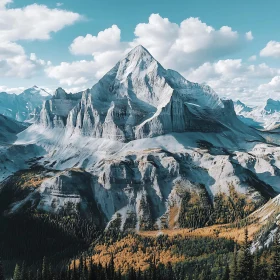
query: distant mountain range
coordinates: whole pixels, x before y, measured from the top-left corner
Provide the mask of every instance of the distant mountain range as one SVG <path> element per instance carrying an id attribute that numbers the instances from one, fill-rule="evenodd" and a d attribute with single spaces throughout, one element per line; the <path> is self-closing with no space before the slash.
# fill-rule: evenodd
<path id="1" fill-rule="evenodd" d="M 0 114 L 14 119 L 22 122 L 28 120 L 32 121 L 37 113 L 41 111 L 40 110 L 44 101 L 52 97 L 48 92 L 43 89 L 36 86 L 34 86 L 25 90 L 19 95 L 13 94 L 9 94 L 5 92 L 0 92 Z"/>
<path id="2" fill-rule="evenodd" d="M 234 103 L 235 110 L 237 114 L 242 121 L 248 125 L 259 129 L 271 131 L 278 129 L 280 126 L 280 101 L 274 100 L 269 98 L 266 103 L 262 106 L 254 107 L 249 107 L 240 101 Z"/>

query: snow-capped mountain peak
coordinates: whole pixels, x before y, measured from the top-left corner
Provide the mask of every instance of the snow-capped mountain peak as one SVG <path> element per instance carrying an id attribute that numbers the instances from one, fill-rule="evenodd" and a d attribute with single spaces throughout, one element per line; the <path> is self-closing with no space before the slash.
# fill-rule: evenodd
<path id="1" fill-rule="evenodd" d="M 243 103 L 239 101 L 235 102 L 235 109 L 236 113 L 243 122 L 250 126 L 261 129 L 269 130 L 273 130 L 277 128 L 279 128 L 280 120 L 280 101 L 274 100 L 270 98 L 269 98 L 265 104 L 264 105 L 251 108 L 247 106 Z"/>
<path id="2" fill-rule="evenodd" d="M 39 96 L 37 95 L 44 97 L 51 97 L 51 94 L 46 91 L 46 90 L 35 85 L 34 86 L 23 91 L 20 95 L 28 96 L 26 95 L 35 96 Z"/>
<path id="3" fill-rule="evenodd" d="M 39 196 L 37 209 L 56 213 L 65 208 L 68 202 L 84 207 L 86 203 L 85 192 L 97 206 L 109 227 L 114 217 L 121 217 L 121 230 L 127 227 L 142 229 L 154 226 L 158 228 L 169 226 L 168 218 L 174 219 L 173 226 L 180 226 L 179 213 L 172 214 L 172 205 L 177 209 L 181 209 L 185 192 L 190 191 L 205 193 L 209 199 L 220 193 L 226 196 L 232 196 L 231 189 L 255 201 L 260 204 L 260 199 L 273 197 L 278 187 L 279 175 L 273 165 L 278 152 L 264 158 L 258 155 L 264 148 L 268 155 L 273 149 L 263 144 L 264 139 L 254 130 L 245 125 L 236 117 L 232 101 L 220 99 L 210 87 L 188 81 L 176 71 L 164 69 L 144 47 L 137 46 L 96 84 L 90 90 L 76 94 L 67 94 L 62 88 L 58 88 L 52 98 L 45 101 L 37 121 L 27 129 L 18 135 L 17 145 L 34 145 L 43 156 L 38 160 L 48 168 L 62 171 L 42 183 L 29 198 L 12 208 L 11 212 L 16 211 L 26 202 Z M 261 179 L 267 177 L 271 186 L 263 183 Z M 133 225 L 125 225 L 133 217 Z M 84 180 L 88 180 L 85 185 L 81 184 Z M 43 147 L 42 151 L 36 146 Z M 258 192 L 259 188 L 265 191 Z M 3 178 L 9 174 L 5 173 Z"/>
<path id="4" fill-rule="evenodd" d="M 4 114 L 3 115 L 19 121 L 29 121 L 33 122 L 34 119 L 37 112 L 41 110 L 42 105 L 45 100 L 49 99 L 53 96 L 42 88 L 41 88 L 36 85 L 32 87 L 25 90 L 19 95 L 13 94 L 4 93 L 0 93 L 0 114 Z"/>
<path id="5" fill-rule="evenodd" d="M 155 60 L 148 50 L 144 47 L 142 45 L 138 45 L 133 49 L 125 56 L 124 60 L 131 60 L 135 61 L 144 60 Z"/>
<path id="6" fill-rule="evenodd" d="M 218 107 L 223 108 L 223 103 L 215 92 L 207 86 L 188 81 L 176 71 L 170 69 L 166 70 L 142 45 L 136 47 L 132 50 L 105 75 L 92 89 L 93 97 L 100 100 L 104 101 L 105 99 L 109 102 L 117 98 L 127 98 L 132 101 L 141 101 L 153 106 L 158 109 L 164 107 L 170 100 L 171 96 L 178 94 L 187 102 L 198 105 L 204 108 L 208 107 L 213 109 Z M 104 84 L 110 84 L 109 89 L 104 88 Z"/>
<path id="7" fill-rule="evenodd" d="M 173 70 L 167 70 L 142 46 L 137 46 L 113 67 L 88 93 L 83 99 L 82 94 L 78 95 L 67 94 L 62 88 L 58 88 L 52 99 L 45 103 L 39 121 L 48 127 L 65 126 L 70 134 L 77 133 L 98 138 L 104 138 L 118 140 L 126 142 L 131 140 L 156 136 L 174 132 L 197 131 L 217 132 L 228 130 L 230 125 L 238 130 L 242 129 L 242 124 L 236 117 L 231 101 L 222 101 L 212 89 L 208 86 L 190 82 L 177 72 Z"/>

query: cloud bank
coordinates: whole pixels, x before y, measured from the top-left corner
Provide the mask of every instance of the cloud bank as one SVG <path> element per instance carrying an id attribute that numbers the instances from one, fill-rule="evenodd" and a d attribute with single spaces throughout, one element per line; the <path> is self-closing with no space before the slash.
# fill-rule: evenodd
<path id="1" fill-rule="evenodd" d="M 37 58 L 35 54 L 26 54 L 22 46 L 16 42 L 20 40 L 47 40 L 51 38 L 51 34 L 60 30 L 69 25 L 73 24 L 82 18 L 79 14 L 64 10 L 58 9 L 51 9 L 44 5 L 33 4 L 22 8 L 13 9 L 8 6 L 13 2 L 10 0 L 0 0 L 0 77 L 10 77 L 29 78 L 35 75 L 47 65 L 50 65 L 50 63 Z"/>

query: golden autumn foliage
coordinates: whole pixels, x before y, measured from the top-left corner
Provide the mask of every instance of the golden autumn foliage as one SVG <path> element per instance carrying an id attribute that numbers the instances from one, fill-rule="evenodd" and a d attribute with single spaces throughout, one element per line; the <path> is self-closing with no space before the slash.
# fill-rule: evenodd
<path id="1" fill-rule="evenodd" d="M 183 240 L 187 238 L 222 238 L 235 241 L 241 245 L 244 240 L 244 229 L 247 228 L 250 241 L 265 227 L 268 226 L 271 219 L 273 220 L 280 211 L 280 207 L 277 208 L 272 202 L 266 206 L 255 212 L 246 219 L 238 223 L 234 223 L 221 225 L 216 225 L 195 229 L 165 229 L 158 231 L 142 231 L 137 234 L 130 234 L 115 242 L 111 240 L 107 241 L 102 244 L 95 245 L 93 249 L 94 253 L 91 258 L 94 264 L 101 264 L 104 268 L 110 261 L 113 255 L 115 268 L 125 274 L 132 266 L 136 271 L 139 269 L 143 271 L 148 269 L 151 263 L 157 264 L 161 263 L 165 265 L 169 263 L 173 264 L 181 262 L 185 260 L 192 260 L 191 256 L 179 254 L 176 245 L 166 246 L 159 245 L 159 236 L 165 236 L 167 239 L 166 243 L 173 244 L 174 240 Z M 145 238 L 149 238 L 148 247 L 144 244 Z M 268 214 L 272 215 L 272 210 L 275 214 L 269 219 L 267 218 Z M 205 254 L 201 257 L 208 257 Z M 88 258 L 87 262 L 91 261 Z"/>
<path id="2" fill-rule="evenodd" d="M 244 227 L 233 227 L 230 225 L 214 225 L 212 226 L 195 229 L 179 229 L 169 230 L 171 229 L 162 230 L 161 233 L 172 237 L 173 236 L 180 235 L 183 237 L 203 237 L 224 238 L 231 239 L 241 244 L 244 239 Z M 261 225 L 259 224 L 252 224 L 247 226 L 249 234 L 249 238 L 252 239 L 254 234 L 260 229 Z M 146 237 L 155 237 L 159 232 L 151 231 L 144 231 L 139 234 Z"/>
<path id="3" fill-rule="evenodd" d="M 92 257 L 93 263 L 97 264 L 101 263 L 104 268 L 110 261 L 113 254 L 114 258 L 114 263 L 116 270 L 120 269 L 121 273 L 126 273 L 132 266 L 136 271 L 139 269 L 143 271 L 148 269 L 151 263 L 161 263 L 166 265 L 168 262 L 173 263 L 180 262 L 184 260 L 184 256 L 179 256 L 172 253 L 172 248 L 164 250 L 157 244 L 156 239 L 153 243 L 153 246 L 146 248 L 144 246 L 134 235 L 129 235 L 118 241 L 111 244 L 106 244 L 96 245 L 94 249 L 95 253 Z M 76 260 L 76 264 L 79 265 L 79 260 Z M 91 259 L 87 259 L 88 264 Z"/>

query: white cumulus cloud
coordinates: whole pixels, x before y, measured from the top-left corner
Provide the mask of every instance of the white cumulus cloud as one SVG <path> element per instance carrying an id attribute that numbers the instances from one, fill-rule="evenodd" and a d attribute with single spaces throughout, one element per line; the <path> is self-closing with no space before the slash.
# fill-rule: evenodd
<path id="1" fill-rule="evenodd" d="M 5 41 L 14 41 L 26 39 L 31 40 L 42 39 L 42 40 L 50 38 L 52 32 L 57 32 L 65 27 L 74 23 L 82 18 L 79 14 L 69 11 L 58 9 L 50 9 L 44 5 L 33 4 L 27 6 L 23 8 L 9 9 L 9 8 L 0 9 L 0 40 Z"/>
<path id="2" fill-rule="evenodd" d="M 45 70 L 49 78 L 53 78 L 59 80 L 60 84 L 70 86 L 80 86 L 85 85 L 89 87 L 93 86 L 93 82 L 97 81 L 99 79 L 108 71 L 109 71 L 113 64 L 119 60 L 122 56 L 123 52 L 121 51 L 106 51 L 108 52 L 98 54 L 91 60 L 85 60 L 75 61 L 71 63 L 63 62 L 59 65 L 47 67 Z"/>
<path id="3" fill-rule="evenodd" d="M 35 54 L 31 54 L 30 57 L 27 56 L 24 50 L 21 46 L 16 43 L 12 42 L 0 42 L 0 77 L 10 77 L 29 78 L 36 74 L 36 73 L 44 68 L 42 67 L 48 64 L 45 61 L 37 58 Z"/>
<path id="4" fill-rule="evenodd" d="M 251 61 L 256 61 L 257 60 L 257 56 L 255 55 L 253 55 L 249 57 L 248 60 Z"/>
<path id="5" fill-rule="evenodd" d="M 280 58 L 280 42 L 273 41 L 269 41 L 266 46 L 260 52 L 260 56 L 267 57 L 271 57 Z"/>
<path id="6" fill-rule="evenodd" d="M 252 32 L 253 31 L 250 31 L 245 34 L 246 38 L 246 39 L 250 41 L 254 39 Z"/>
<path id="7" fill-rule="evenodd" d="M 206 61 L 213 61 L 227 55 L 234 53 L 247 42 L 244 38 L 227 26 L 223 26 L 217 30 L 203 22 L 197 18 L 189 18 L 183 21 L 179 25 L 170 21 L 168 18 L 164 18 L 157 14 L 152 14 L 149 18 L 148 23 L 140 23 L 136 26 L 134 31 L 135 37 L 131 42 L 121 42 L 121 31 L 116 24 L 100 32 L 96 35 L 89 34 L 75 38 L 69 48 L 70 52 L 75 55 L 93 55 L 92 60 L 86 61 L 77 61 L 70 63 L 63 62 L 59 65 L 50 67 L 46 70 L 48 76 L 59 80 L 61 84 L 65 84 L 69 86 L 86 81 L 92 85 L 121 58 L 132 48 L 140 44 L 147 48 L 155 58 L 161 62 L 165 68 L 172 68 L 181 71 L 197 66 Z"/>
<path id="8" fill-rule="evenodd" d="M 65 27 L 74 23 L 82 18 L 82 16 L 74 12 L 58 9 L 51 9 L 44 5 L 32 4 L 34 5 L 28 5 L 22 8 L 11 8 L 7 4 L 13 2 L 10 0 L 0 0 L 0 76 L 5 77 L 30 78 L 36 74 L 45 67 L 50 66 L 51 63 L 38 58 L 34 53 L 27 55 L 23 47 L 16 42 L 20 40 L 44 40 L 49 39 L 52 33 L 57 32 Z"/>
<path id="9" fill-rule="evenodd" d="M 25 89 L 25 87 L 13 87 L 15 88 L 11 87 L 3 86 L 0 85 L 0 92 L 4 92 L 12 94 L 18 94 L 22 93 Z"/>
<path id="10" fill-rule="evenodd" d="M 270 94 L 272 87 L 265 84 L 261 87 L 259 86 L 260 82 L 266 83 L 264 82 L 268 79 L 272 79 L 275 75 L 280 75 L 280 69 L 270 67 L 264 63 L 255 65 L 253 64 L 248 64 L 242 61 L 242 59 L 227 59 L 225 60 L 220 60 L 214 63 L 210 63 L 208 62 L 203 64 L 197 68 L 193 68 L 185 72 L 185 77 L 190 80 L 196 82 L 209 84 L 217 93 L 224 97 L 234 99 L 234 100 L 239 99 L 251 102 L 254 98 L 262 100 L 266 99 L 266 95 L 263 95 L 265 87 L 270 88 Z M 264 93 L 268 93 L 267 89 Z"/>
<path id="11" fill-rule="evenodd" d="M 239 36 L 238 32 L 232 30 L 232 27 L 224 26 L 217 30 L 203 22 L 198 18 L 189 18 L 181 22 L 180 25 L 170 22 L 167 18 L 163 18 L 157 14 L 152 14 L 149 18 L 149 23 L 141 23 L 136 26 L 135 31 L 136 38 L 132 43 L 133 46 L 141 44 L 145 47 L 168 68 L 175 68 L 180 71 L 183 71 L 186 67 L 197 66 L 206 61 L 211 61 L 236 52 L 246 41 Z"/>
<path id="12" fill-rule="evenodd" d="M 279 76 L 276 76 L 271 79 L 271 81 L 265 84 L 261 84 L 258 89 L 262 92 L 267 92 L 271 93 L 276 92 L 280 93 L 280 74 L 279 72 Z"/>
<path id="13" fill-rule="evenodd" d="M 8 4 L 14 2 L 11 0 L 0 0 L 0 9 L 2 9 L 6 7 L 7 5 Z"/>
<path id="14" fill-rule="evenodd" d="M 120 48 L 121 32 L 117 25 L 113 25 L 113 26 L 100 32 L 95 36 L 88 34 L 85 37 L 81 36 L 77 37 L 72 43 L 69 48 L 71 53 L 75 54 L 76 55 L 93 55 L 102 52 L 102 53 L 107 51 L 114 50 Z"/>

